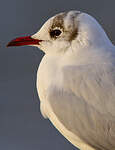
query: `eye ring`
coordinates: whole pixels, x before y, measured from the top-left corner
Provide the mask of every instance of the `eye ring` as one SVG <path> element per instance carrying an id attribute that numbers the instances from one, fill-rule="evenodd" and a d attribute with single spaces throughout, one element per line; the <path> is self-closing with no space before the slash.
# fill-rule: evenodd
<path id="1" fill-rule="evenodd" d="M 62 31 L 58 29 L 55 29 L 50 31 L 50 36 L 53 38 L 55 38 L 59 36 L 62 32 Z"/>

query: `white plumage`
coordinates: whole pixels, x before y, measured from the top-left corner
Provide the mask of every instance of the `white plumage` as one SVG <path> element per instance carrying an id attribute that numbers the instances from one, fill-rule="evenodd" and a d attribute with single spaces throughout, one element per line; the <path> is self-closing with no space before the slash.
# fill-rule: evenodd
<path id="1" fill-rule="evenodd" d="M 74 145 L 82 150 L 115 150 L 115 48 L 108 38 L 106 34 L 102 28 L 95 19 L 87 14 L 76 11 L 72 11 L 65 13 L 61 13 L 49 19 L 36 34 L 31 37 L 35 39 L 43 40 L 38 47 L 43 50 L 45 54 L 41 62 L 38 70 L 37 79 L 37 85 L 38 93 L 40 98 L 41 112 L 45 118 L 49 118 L 56 128 Z"/>
<path id="2" fill-rule="evenodd" d="M 72 26 L 72 23 L 76 24 L 78 31 L 76 38 L 71 41 L 66 40 L 66 37 L 63 36 L 51 41 L 49 40 L 49 36 L 47 32 L 47 28 L 49 29 L 55 17 L 50 19 L 42 28 L 38 33 L 33 36 L 35 38 L 45 39 L 44 33 L 46 36 L 46 40 L 50 41 L 47 49 L 47 42 L 43 46 L 41 42 L 40 48 L 44 50 L 46 54 L 45 55 L 42 60 L 40 66 L 38 70 L 37 81 L 38 93 L 40 97 L 41 105 L 41 111 L 44 116 L 49 118 L 54 125 L 69 141 L 82 150 L 115 150 L 115 56 L 115 51 L 114 47 L 99 24 L 90 16 L 86 14 L 82 13 L 78 13 L 74 11 L 70 11 L 64 17 L 62 13 L 62 18 L 65 26 Z"/>

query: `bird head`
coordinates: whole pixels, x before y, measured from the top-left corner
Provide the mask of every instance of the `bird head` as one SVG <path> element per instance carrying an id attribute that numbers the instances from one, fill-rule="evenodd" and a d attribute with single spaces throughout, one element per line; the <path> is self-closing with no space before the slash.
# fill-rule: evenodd
<path id="1" fill-rule="evenodd" d="M 38 32 L 31 36 L 20 37 L 15 39 L 8 43 L 7 47 L 12 46 L 22 46 L 27 45 L 36 46 L 45 52 L 46 54 L 51 53 L 64 53 L 71 50 L 74 52 L 75 52 L 80 49 L 85 49 L 86 47 L 98 45 L 106 45 L 111 43 L 108 38 L 102 27 L 99 24 L 93 17 L 85 13 L 84 13 L 77 11 L 68 11 L 70 12 L 66 12 L 60 13 L 54 16 L 47 20 Z"/>

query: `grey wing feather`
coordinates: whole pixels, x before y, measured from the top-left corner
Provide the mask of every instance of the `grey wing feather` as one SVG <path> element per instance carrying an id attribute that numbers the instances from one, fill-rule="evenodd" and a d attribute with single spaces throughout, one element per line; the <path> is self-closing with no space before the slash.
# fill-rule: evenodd
<path id="1" fill-rule="evenodd" d="M 99 65 L 95 65 L 69 66 L 63 68 L 63 75 L 64 77 L 63 82 L 64 88 L 60 89 L 56 88 L 56 87 L 52 89 L 53 91 L 49 99 L 50 105 L 51 105 L 54 112 L 58 118 L 63 124 L 66 128 L 81 138 L 83 141 L 97 149 L 108 150 L 114 150 L 115 148 L 115 68 L 111 65 L 106 64 L 102 64 L 101 67 Z"/>
<path id="2" fill-rule="evenodd" d="M 101 66 L 97 64 L 97 65 L 78 66 L 78 67 L 73 66 L 69 66 L 64 68 L 64 74 L 66 75 L 65 82 L 76 96 L 82 97 L 85 101 L 88 104 L 92 105 L 95 109 L 101 113 L 106 114 L 112 114 L 109 116 L 111 116 L 115 117 L 115 67 L 110 64 L 101 64 Z"/>

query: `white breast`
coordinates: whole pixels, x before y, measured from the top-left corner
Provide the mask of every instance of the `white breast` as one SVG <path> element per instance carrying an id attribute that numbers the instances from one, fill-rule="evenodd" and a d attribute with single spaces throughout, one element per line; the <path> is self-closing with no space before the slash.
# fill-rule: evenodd
<path id="1" fill-rule="evenodd" d="M 56 80 L 57 71 L 58 71 L 55 61 L 51 59 L 45 55 L 42 60 L 39 67 L 37 74 L 37 89 L 40 100 L 40 107 L 42 115 L 46 118 L 48 117 L 48 114 L 47 101 L 48 103 L 47 98 L 47 94 L 49 87 L 53 86 L 55 84 Z"/>
<path id="2" fill-rule="evenodd" d="M 49 119 L 53 124 L 62 134 L 63 135 L 74 145 L 79 148 L 83 150 L 94 150 L 94 149 L 90 147 L 82 141 L 79 137 L 68 130 L 60 121 L 56 115 L 53 111 L 53 110 L 49 102 L 48 96 L 49 92 L 49 91 L 53 91 L 52 88 L 55 88 L 56 85 L 61 86 L 62 82 L 61 84 L 62 78 L 61 73 L 57 65 L 56 64 L 56 60 L 50 61 L 52 60 L 51 58 L 47 58 L 45 55 L 41 62 L 38 70 L 37 79 L 37 88 L 40 99 L 40 106 L 41 112 L 44 117 Z M 56 84 L 57 83 L 59 84 Z M 51 90 L 50 89 L 51 87 Z"/>

